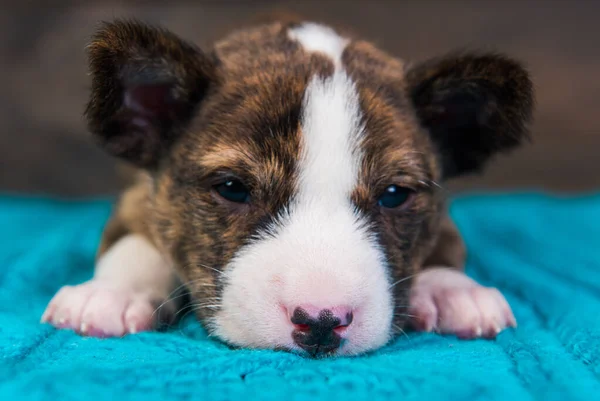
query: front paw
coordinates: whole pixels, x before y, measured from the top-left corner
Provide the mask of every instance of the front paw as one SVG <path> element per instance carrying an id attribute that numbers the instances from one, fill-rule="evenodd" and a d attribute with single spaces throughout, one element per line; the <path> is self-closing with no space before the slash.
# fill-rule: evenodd
<path id="1" fill-rule="evenodd" d="M 453 334 L 461 338 L 468 339 L 480 337 L 494 338 L 504 329 L 508 327 L 516 327 L 516 321 L 510 307 L 502 294 L 496 289 L 481 286 L 461 272 L 447 268 L 432 268 L 424 271 L 417 276 L 411 290 L 410 307 L 413 328 L 422 331 L 434 331 L 445 334 Z"/>
<path id="2" fill-rule="evenodd" d="M 163 308 L 157 311 L 157 303 L 149 296 L 118 288 L 103 282 L 92 280 L 83 284 L 75 286 L 64 286 L 52 299 L 42 317 L 42 322 L 47 322 L 58 328 L 64 328 L 71 329 L 83 335 L 98 337 L 115 337 L 122 336 L 128 333 L 134 333 L 153 329 L 159 318 L 163 318 L 170 314 L 170 310 Z"/>

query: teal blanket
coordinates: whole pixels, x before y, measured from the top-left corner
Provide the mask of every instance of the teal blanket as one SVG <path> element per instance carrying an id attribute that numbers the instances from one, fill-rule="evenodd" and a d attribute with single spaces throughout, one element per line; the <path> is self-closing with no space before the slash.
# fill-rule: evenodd
<path id="1" fill-rule="evenodd" d="M 69 331 L 59 331 L 37 322 L 47 302 L 62 285 L 78 283 L 92 276 L 94 250 L 111 206 L 108 201 L 68 202 L 10 197 L 0 199 L 0 399 L 5 400 L 238 400 L 441 400 L 600 400 L 600 195 L 565 199 L 539 195 L 492 195 L 458 198 L 450 209 L 469 246 L 468 273 L 484 284 L 498 286 L 511 304 L 519 323 L 518 329 L 504 332 L 495 340 L 462 341 L 433 334 L 409 334 L 375 353 L 355 358 L 312 360 L 284 352 L 233 350 L 208 338 L 198 323 L 189 317 L 167 333 L 143 333 L 119 339 L 82 338 Z"/>

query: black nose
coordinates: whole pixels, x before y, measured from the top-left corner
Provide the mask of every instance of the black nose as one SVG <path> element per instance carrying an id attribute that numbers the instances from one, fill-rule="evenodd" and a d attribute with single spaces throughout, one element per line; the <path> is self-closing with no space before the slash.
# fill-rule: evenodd
<path id="1" fill-rule="evenodd" d="M 303 308 L 296 308 L 290 321 L 295 325 L 295 329 L 292 334 L 293 339 L 295 343 L 314 357 L 329 354 L 340 347 L 342 338 L 335 330 L 342 330 L 352 322 L 352 313 L 348 312 L 344 317 L 344 322 L 330 310 L 326 309 L 320 311 L 318 317 L 311 317 Z"/>

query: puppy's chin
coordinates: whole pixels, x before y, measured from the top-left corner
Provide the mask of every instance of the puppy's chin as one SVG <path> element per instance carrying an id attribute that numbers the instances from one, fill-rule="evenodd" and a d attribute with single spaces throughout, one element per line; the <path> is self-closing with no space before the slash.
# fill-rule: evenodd
<path id="1" fill-rule="evenodd" d="M 310 317 L 312 324 L 323 311 L 329 311 L 340 326 L 335 330 L 341 341 L 329 354 L 342 355 L 359 354 L 382 346 L 390 339 L 393 314 L 393 301 L 384 257 L 376 242 L 352 216 L 341 213 L 313 221 L 297 220 L 282 228 L 276 235 L 264 237 L 243 248 L 225 270 L 223 279 L 224 285 L 221 308 L 212 320 L 210 326 L 214 335 L 229 343 L 243 347 L 302 350 L 293 334 L 298 325 L 293 316 L 298 309 Z M 302 230 L 312 226 L 310 235 Z M 327 220 L 327 228 L 322 224 Z"/>

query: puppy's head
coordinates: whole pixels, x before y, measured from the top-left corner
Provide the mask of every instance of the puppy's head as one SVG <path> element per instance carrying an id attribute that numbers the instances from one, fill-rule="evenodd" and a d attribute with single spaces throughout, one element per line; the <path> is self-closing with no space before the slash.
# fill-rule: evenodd
<path id="1" fill-rule="evenodd" d="M 383 345 L 405 324 L 411 276 L 418 272 L 434 244 L 444 204 L 437 185 L 441 180 L 480 169 L 492 155 L 515 148 L 525 138 L 532 107 L 532 87 L 526 71 L 515 61 L 496 54 L 458 54 L 409 67 L 365 42 L 349 40 L 328 27 L 310 23 L 273 23 L 234 33 L 207 54 L 166 31 L 131 22 L 105 24 L 89 47 L 93 85 L 87 116 L 92 133 L 107 151 L 144 169 L 149 174 L 148 222 L 156 241 L 171 256 L 194 297 L 196 313 L 215 336 L 239 346 L 293 349 L 313 353 L 357 354 Z"/>

